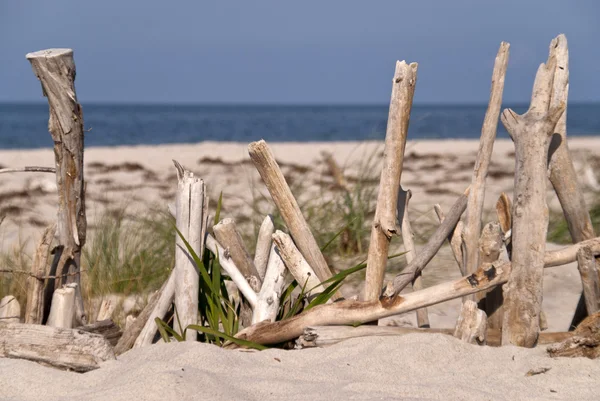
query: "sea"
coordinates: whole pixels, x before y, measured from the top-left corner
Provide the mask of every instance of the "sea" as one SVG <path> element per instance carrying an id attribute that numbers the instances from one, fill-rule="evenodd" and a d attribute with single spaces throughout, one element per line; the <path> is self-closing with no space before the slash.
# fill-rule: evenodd
<path id="1" fill-rule="evenodd" d="M 204 141 L 229 141 L 246 143 L 261 139 L 273 142 L 350 141 L 384 140 L 388 113 L 388 105 L 189 105 L 88 104 L 84 104 L 85 146 L 107 146 L 185 143 L 196 143 Z M 408 138 L 416 140 L 437 139 L 479 139 L 487 104 L 475 105 L 414 105 L 412 110 Z M 16 104 L 0 103 L 0 148 L 9 149 L 51 147 L 52 141 L 47 129 L 48 121 L 48 104 Z M 568 136 L 600 136 L 600 103 L 575 103 L 568 106 Z M 502 107 L 510 107 L 519 113 L 526 112 L 526 104 L 509 104 Z M 497 134 L 499 138 L 509 138 L 500 122 Z"/>

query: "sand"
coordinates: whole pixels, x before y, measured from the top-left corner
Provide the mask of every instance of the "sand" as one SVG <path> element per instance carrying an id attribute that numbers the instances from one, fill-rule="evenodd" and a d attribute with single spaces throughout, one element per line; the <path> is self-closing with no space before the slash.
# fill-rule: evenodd
<path id="1" fill-rule="evenodd" d="M 59 371 L 20 360 L 0 360 L 0 399 L 10 400 L 163 400 L 340 400 L 597 400 L 600 393 L 600 362 L 586 359 L 552 359 L 547 356 L 543 347 L 532 349 L 479 347 L 462 343 L 450 336 L 412 334 L 402 337 L 353 339 L 327 348 L 284 351 L 270 350 L 259 352 L 228 351 L 201 343 L 182 343 L 160 344 L 128 352 L 115 361 L 104 363 L 100 369 L 83 374 Z M 550 369 L 545 373 L 527 377 L 527 372 L 541 368 Z"/>
<path id="2" fill-rule="evenodd" d="M 593 400 L 600 394 L 600 362 L 583 359 L 552 359 L 545 355 L 545 346 L 532 349 L 475 347 L 441 335 L 411 335 L 399 338 L 355 339 L 327 348 L 296 351 L 271 350 L 263 352 L 227 351 L 203 344 L 161 344 L 129 352 L 93 371 L 82 375 L 48 368 L 27 361 L 0 359 L 0 399 L 29 400 L 82 400 L 224 399 L 265 400 L 410 399 L 429 400 L 544 400 L 548 399 Z M 268 195 L 248 157 L 246 144 L 208 142 L 191 145 L 143 146 L 87 149 L 85 156 L 88 219 L 91 233 L 103 214 L 126 209 L 129 214 L 152 213 L 153 208 L 165 209 L 174 199 L 176 180 L 173 158 L 205 179 L 213 204 L 222 190 L 224 199 L 222 217 L 233 217 L 246 230 L 255 223 L 249 218 L 254 208 L 266 213 L 273 209 Z M 478 141 L 409 141 L 401 184 L 414 192 L 410 212 L 416 236 L 428 233 L 423 227 L 437 224 L 432 205 L 439 202 L 446 211 L 469 184 L 478 147 Z M 359 181 L 377 190 L 383 146 L 382 142 L 348 143 L 284 143 L 271 146 L 301 204 L 319 196 L 340 196 L 320 152 L 332 152 L 351 184 Z M 29 249 L 56 214 L 56 187 L 53 174 L 0 174 L 0 215 L 7 215 L 0 228 L 0 247 L 5 250 L 21 246 Z M 582 287 L 575 264 L 544 270 L 544 304 L 550 331 L 567 330 Z M 515 149 L 510 141 L 500 139 L 495 145 L 486 194 L 486 220 L 493 219 L 493 206 L 502 191 L 512 194 Z M 600 168 L 600 138 L 573 138 L 569 143 L 587 200 L 599 195 L 594 171 Z M 445 246 L 423 272 L 426 287 L 460 277 L 449 248 Z M 9 167 L 54 165 L 51 149 L 36 150 L 0 151 L 0 166 Z M 453 327 L 458 314 L 460 299 L 428 308 L 432 327 Z M 384 319 L 380 324 L 415 327 L 415 313 Z M 344 296 L 360 294 L 362 283 L 355 282 L 343 288 Z M 550 186 L 547 197 L 552 211 L 561 212 Z M 406 262 L 401 259 L 390 264 L 389 279 Z M 538 368 L 551 368 L 545 373 L 528 377 L 527 371 Z M 336 268 L 347 267 L 353 261 L 335 260 Z M 390 252 L 402 250 L 399 240 Z"/>

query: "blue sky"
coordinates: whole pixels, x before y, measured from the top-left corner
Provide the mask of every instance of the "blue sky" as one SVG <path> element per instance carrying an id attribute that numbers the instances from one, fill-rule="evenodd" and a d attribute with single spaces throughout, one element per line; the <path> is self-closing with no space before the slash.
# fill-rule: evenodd
<path id="1" fill-rule="evenodd" d="M 487 102 L 494 57 L 502 40 L 511 42 L 511 51 L 504 98 L 506 102 L 528 102 L 536 67 L 547 58 L 549 41 L 559 33 L 567 34 L 571 57 L 570 101 L 600 101 L 600 0 L 473 0 L 403 1 L 305 0 L 301 1 L 225 0 L 202 1 L 112 0 L 91 1 L 75 0 L 0 0 L 0 101 L 43 101 L 40 88 L 25 57 L 25 53 L 51 47 L 69 47 L 74 49 L 77 72 L 76 88 L 81 102 L 280 103 L 388 103 L 395 59 L 419 62 L 415 103 L 462 103 Z"/>

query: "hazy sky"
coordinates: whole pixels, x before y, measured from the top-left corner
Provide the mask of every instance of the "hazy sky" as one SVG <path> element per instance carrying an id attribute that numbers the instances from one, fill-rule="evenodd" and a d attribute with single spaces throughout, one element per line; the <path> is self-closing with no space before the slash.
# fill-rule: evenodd
<path id="1" fill-rule="evenodd" d="M 537 65 L 547 59 L 549 41 L 559 33 L 566 33 L 570 49 L 570 101 L 600 101 L 600 0 L 439 0 L 435 1 L 273 0 L 213 0 L 207 1 L 126 0 L 0 0 L 0 101 L 43 101 L 40 87 L 25 57 L 25 53 L 52 47 L 74 48 L 77 68 L 76 88 L 81 102 L 310 103 L 388 103 L 395 59 L 419 62 L 415 103 L 487 102 L 494 57 L 502 40 L 511 42 L 511 51 L 504 98 L 506 102 L 528 102 Z"/>

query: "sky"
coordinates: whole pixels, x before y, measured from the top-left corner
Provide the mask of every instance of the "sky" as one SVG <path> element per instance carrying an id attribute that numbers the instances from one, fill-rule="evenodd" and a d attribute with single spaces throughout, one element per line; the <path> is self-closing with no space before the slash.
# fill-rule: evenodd
<path id="1" fill-rule="evenodd" d="M 73 48 L 77 68 L 76 89 L 80 102 L 158 103 L 383 104 L 389 102 L 395 60 L 419 63 L 415 104 L 488 102 L 494 59 L 501 40 L 511 44 L 504 96 L 504 102 L 529 102 L 536 67 L 547 59 L 549 42 L 561 32 L 567 35 L 570 52 L 570 102 L 600 101 L 600 0 L 422 0 L 418 1 L 386 0 L 357 1 L 353 0 L 198 0 L 194 1 L 174 0 L 0 0 L 0 102 L 44 102 L 41 89 L 25 57 L 28 52 L 55 47 Z"/>

